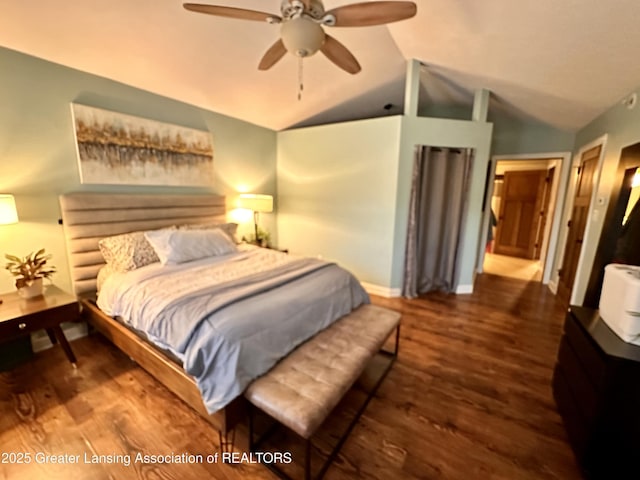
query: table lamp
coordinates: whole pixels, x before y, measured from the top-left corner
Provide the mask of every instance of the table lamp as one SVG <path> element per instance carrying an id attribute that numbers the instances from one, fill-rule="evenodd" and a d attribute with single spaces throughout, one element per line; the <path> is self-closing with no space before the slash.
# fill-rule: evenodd
<path id="1" fill-rule="evenodd" d="M 18 217 L 15 202 L 13 195 L 4 194 L 0 194 L 0 225 L 5 225 L 14 224 L 18 222 Z M 0 304 L 2 303 L 2 299 L 0 297 Z"/>
<path id="2" fill-rule="evenodd" d="M 259 213 L 268 213 L 273 211 L 273 198 L 271 195 L 257 194 L 240 194 L 240 195 L 237 201 L 237 207 L 245 209 L 252 210 L 254 215 L 254 222 L 255 240 L 258 244 L 258 229 Z"/>

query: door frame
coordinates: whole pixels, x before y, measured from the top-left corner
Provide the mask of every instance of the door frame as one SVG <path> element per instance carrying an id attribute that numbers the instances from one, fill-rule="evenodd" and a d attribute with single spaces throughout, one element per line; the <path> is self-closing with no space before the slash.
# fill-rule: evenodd
<path id="1" fill-rule="evenodd" d="M 513 160 L 531 161 L 556 159 L 560 161 L 557 185 L 553 218 L 549 229 L 547 254 L 544 262 L 542 278 L 542 284 L 549 284 L 554 270 L 555 260 L 557 256 L 558 242 L 558 235 L 563 215 L 565 198 L 571 167 L 572 152 L 550 152 L 548 153 L 540 153 L 505 155 L 492 155 L 484 201 L 485 209 L 483 215 L 480 242 L 477 256 L 476 273 L 482 273 L 485 253 L 486 240 L 491 219 L 490 212 L 491 198 L 493 194 L 495 175 L 498 161 Z"/>
<path id="2" fill-rule="evenodd" d="M 551 179 L 548 186 L 543 192 L 542 205 L 542 211 L 545 211 L 546 215 L 541 221 L 544 220 L 544 225 L 539 231 L 536 240 L 536 244 L 538 245 L 537 258 L 546 260 L 548 253 L 548 246 L 551 226 L 549 221 L 552 217 L 550 219 L 549 210 L 551 207 L 554 211 L 558 204 L 557 192 L 559 183 L 558 174 L 555 172 L 560 170 L 560 165 L 553 165 L 547 169 L 547 180 Z"/>
<path id="3" fill-rule="evenodd" d="M 556 257 L 553 269 L 553 274 L 549 283 L 549 287 L 553 293 L 557 293 L 559 278 L 558 272 L 562 267 L 569 229 L 568 224 L 572 214 L 575 197 L 575 190 L 578 177 L 577 169 L 580 165 L 583 153 L 601 144 L 601 150 L 593 180 L 593 187 L 585 230 L 583 238 L 586 238 L 594 227 L 592 223 L 603 221 L 599 218 L 594 218 L 595 209 L 599 209 L 606 205 L 607 199 L 603 197 L 598 198 L 598 189 L 605 157 L 608 134 L 605 134 L 581 146 L 573 157 L 571 168 L 571 173 L 564 207 Z M 584 243 L 581 249 L 575 274 L 575 278 L 570 296 L 570 305 L 581 305 L 584 294 L 578 295 L 580 284 L 579 280 L 583 274 L 588 274 L 593 258 L 588 266 L 586 263 Z"/>

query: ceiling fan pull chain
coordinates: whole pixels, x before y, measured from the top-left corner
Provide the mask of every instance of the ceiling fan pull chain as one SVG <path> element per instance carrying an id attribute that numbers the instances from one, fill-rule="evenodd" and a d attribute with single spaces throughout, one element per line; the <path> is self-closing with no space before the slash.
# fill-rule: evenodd
<path id="1" fill-rule="evenodd" d="M 303 87 L 304 89 L 303 82 L 303 57 L 298 57 L 299 62 L 298 65 L 298 78 L 299 82 L 298 91 L 298 101 L 300 101 L 302 97 Z"/>

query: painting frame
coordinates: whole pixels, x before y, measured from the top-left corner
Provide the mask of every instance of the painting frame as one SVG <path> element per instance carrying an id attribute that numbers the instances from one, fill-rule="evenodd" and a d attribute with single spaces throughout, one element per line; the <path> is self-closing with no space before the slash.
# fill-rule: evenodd
<path id="1" fill-rule="evenodd" d="M 183 187 L 212 187 L 214 183 L 213 144 L 211 132 L 204 131 L 72 102 L 71 109 L 78 166 L 81 184 L 103 185 L 158 186 Z"/>

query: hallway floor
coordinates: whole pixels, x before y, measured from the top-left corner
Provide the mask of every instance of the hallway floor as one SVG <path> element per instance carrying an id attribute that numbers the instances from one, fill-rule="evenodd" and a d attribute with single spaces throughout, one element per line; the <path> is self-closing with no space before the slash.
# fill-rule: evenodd
<path id="1" fill-rule="evenodd" d="M 496 254 L 492 253 L 486 253 L 483 268 L 484 273 L 507 277 L 515 278 L 528 281 L 540 282 L 542 277 L 542 269 L 538 260 L 530 260 L 522 258 Z"/>

